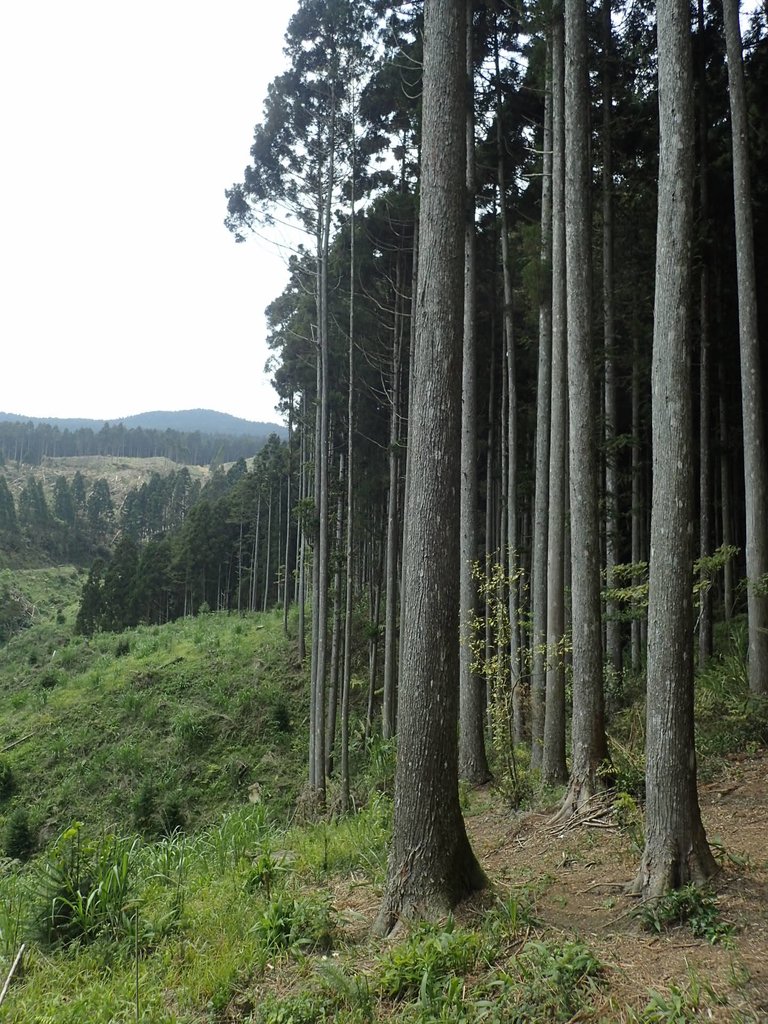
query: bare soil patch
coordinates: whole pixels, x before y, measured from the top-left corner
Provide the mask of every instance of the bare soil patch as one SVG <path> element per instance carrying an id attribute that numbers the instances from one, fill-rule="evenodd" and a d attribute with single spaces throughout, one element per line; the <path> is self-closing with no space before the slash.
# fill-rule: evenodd
<path id="1" fill-rule="evenodd" d="M 683 991 L 702 984 L 701 1019 L 716 1021 L 768 1021 L 768 754 L 764 751 L 750 758 L 732 758 L 723 777 L 699 788 L 705 826 L 722 868 L 713 882 L 721 918 L 735 927 L 732 942 L 714 944 L 694 938 L 688 926 L 678 926 L 657 935 L 642 929 L 635 913 L 638 901 L 623 892 L 638 867 L 639 855 L 630 831 L 597 816 L 595 822 L 563 833 L 549 828 L 547 814 L 506 814 L 494 793 L 487 793 L 487 807 L 466 819 L 475 850 L 499 895 L 521 888 L 534 895 L 541 931 L 550 936 L 577 937 L 588 945 L 606 966 L 608 979 L 604 1004 L 592 1019 L 620 1020 L 626 1007 L 638 1010 L 647 1004 L 651 989 L 667 996 L 674 986 Z"/>

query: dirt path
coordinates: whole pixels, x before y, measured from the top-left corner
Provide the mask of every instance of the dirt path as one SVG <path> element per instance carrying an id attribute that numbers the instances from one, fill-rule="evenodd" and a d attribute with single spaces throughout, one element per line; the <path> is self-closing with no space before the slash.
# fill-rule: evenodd
<path id="1" fill-rule="evenodd" d="M 535 901 L 537 919 L 544 934 L 580 938 L 598 955 L 607 967 L 609 984 L 603 1020 L 621 1020 L 623 1007 L 641 1008 L 647 1004 L 652 988 L 666 997 L 675 989 L 688 993 L 689 1003 L 699 1001 L 702 1020 L 768 1022 L 768 754 L 764 751 L 749 759 L 732 759 L 723 779 L 701 787 L 701 804 L 706 830 L 722 868 L 714 883 L 720 918 L 735 927 L 732 943 L 714 945 L 693 937 L 688 927 L 676 927 L 657 936 L 641 929 L 634 913 L 638 902 L 624 895 L 624 885 L 632 879 L 640 858 L 631 827 L 619 828 L 597 815 L 593 824 L 560 834 L 551 829 L 544 814 L 509 815 L 491 792 L 474 794 L 477 811 L 466 819 L 476 852 L 500 895 L 518 890 Z"/>

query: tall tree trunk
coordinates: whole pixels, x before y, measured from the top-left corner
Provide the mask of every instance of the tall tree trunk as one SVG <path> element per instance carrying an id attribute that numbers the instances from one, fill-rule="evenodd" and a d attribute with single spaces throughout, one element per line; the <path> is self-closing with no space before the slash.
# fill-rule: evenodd
<path id="1" fill-rule="evenodd" d="M 306 543 L 306 524 L 303 515 L 299 520 L 297 592 L 298 615 L 297 628 L 297 648 L 299 660 L 302 665 L 306 657 Z M 306 393 L 302 393 L 302 420 L 300 450 L 300 487 L 299 500 L 302 507 L 307 495 L 306 429 Z"/>
<path id="2" fill-rule="evenodd" d="M 643 558 L 642 537 L 642 470 L 641 457 L 642 449 L 640 347 L 638 333 L 634 331 L 632 340 L 633 352 L 631 387 L 631 428 L 632 438 L 631 461 L 631 563 L 637 567 Z M 642 624 L 643 613 L 633 602 L 633 612 L 631 626 L 631 664 L 634 673 L 639 672 L 643 661 Z M 639 586 L 642 581 L 641 575 L 635 572 L 632 577 L 633 588 Z"/>
<path id="3" fill-rule="evenodd" d="M 345 545 L 345 600 L 341 710 L 341 813 L 347 813 L 350 808 L 349 731 L 349 720 L 352 662 L 353 565 L 353 544 L 354 540 L 353 519 L 354 504 L 353 473 L 354 438 L 355 320 L 356 240 L 355 207 L 355 102 L 353 81 L 351 143 L 352 159 L 351 166 L 350 263 L 348 366 L 347 422 L 346 538 Z"/>
<path id="4" fill-rule="evenodd" d="M 506 458 L 503 453 L 502 476 L 507 478 L 503 498 L 506 509 L 506 544 L 502 544 L 501 557 L 506 569 L 508 596 L 510 681 L 512 700 L 512 739 L 515 744 L 522 743 L 524 738 L 523 715 L 524 705 L 521 672 L 518 569 L 519 563 L 517 516 L 518 456 L 517 429 L 517 397 L 514 325 L 514 299 L 505 177 L 500 68 L 499 63 L 498 34 L 495 38 L 497 173 L 499 199 L 503 289 L 503 329 L 506 372 Z"/>
<path id="5" fill-rule="evenodd" d="M 461 633 L 460 658 L 459 771 L 460 778 L 475 784 L 483 784 L 490 776 L 486 755 L 484 732 L 484 694 L 482 680 L 472 667 L 474 658 L 469 641 L 477 611 L 477 593 L 473 569 L 477 554 L 477 515 L 478 495 L 477 472 L 477 374 L 476 359 L 477 337 L 476 311 L 475 144 L 473 40 L 473 0 L 465 0 L 466 16 L 466 200 L 462 393 L 461 469 L 461 543 L 459 580 Z"/>
<path id="6" fill-rule="evenodd" d="M 485 543 L 484 560 L 486 585 L 491 579 L 494 553 L 496 549 L 496 537 L 494 527 L 494 472 L 493 468 L 495 443 L 495 348 L 493 343 L 494 331 L 490 334 L 492 339 L 489 371 L 490 383 L 489 389 L 487 435 L 485 469 Z M 492 657 L 493 634 L 492 627 L 492 597 L 490 587 L 485 586 L 484 614 L 485 629 L 484 660 L 487 665 Z M 491 676 L 486 675 L 486 705 L 488 730 L 492 730 L 491 712 L 493 695 Z"/>
<path id="7" fill-rule="evenodd" d="M 365 737 L 366 744 L 372 735 L 376 688 L 379 660 L 379 639 L 382 584 L 382 558 L 379 558 L 374 577 L 370 584 L 370 635 L 368 649 L 369 679 Z"/>
<path id="8" fill-rule="evenodd" d="M 706 72 L 704 1 L 698 0 L 697 7 L 698 58 L 697 65 L 699 164 L 699 220 L 701 224 L 701 245 L 699 282 L 699 554 L 702 560 L 712 554 L 712 490 L 710 352 L 710 259 L 711 255 L 707 141 L 708 115 Z M 702 565 L 699 580 L 698 657 L 699 666 L 703 667 L 713 653 L 712 592 L 707 569 Z"/>
<path id="9" fill-rule="evenodd" d="M 325 768 L 326 776 L 331 777 L 334 765 L 334 752 L 340 690 L 339 684 L 341 645 L 341 578 L 342 564 L 340 556 L 344 522 L 343 515 L 343 490 L 345 478 L 344 469 L 344 452 L 339 455 L 339 486 L 337 499 L 334 556 L 335 567 L 334 571 L 330 663 L 326 717 Z"/>
<path id="10" fill-rule="evenodd" d="M 319 446 L 318 501 L 318 541 L 315 555 L 317 564 L 317 588 L 315 592 L 317 606 L 315 675 L 314 680 L 314 741 L 313 746 L 314 768 L 311 786 L 314 800 L 322 807 L 325 801 L 325 718 L 329 568 L 329 482 L 328 478 L 329 442 L 329 324 L 328 301 L 328 264 L 330 249 L 332 202 L 334 185 L 335 125 L 335 92 L 331 84 L 331 105 L 328 138 L 328 167 L 322 218 L 322 234 L 320 254 L 319 349 L 320 370 L 319 383 Z"/>
<path id="11" fill-rule="evenodd" d="M 550 786 L 567 780 L 565 748 L 565 673 L 563 643 L 565 628 L 565 492 L 567 481 L 566 468 L 567 364 L 565 233 L 564 44 L 563 6 L 559 2 L 553 9 L 552 38 L 552 108 L 553 112 L 552 215 L 552 345 L 551 414 L 547 564 L 546 651 L 546 675 L 544 740 L 542 756 L 542 780 Z"/>
<path id="12" fill-rule="evenodd" d="M 613 174 L 612 107 L 613 47 L 611 15 L 612 0 L 602 0 L 603 72 L 602 90 L 603 94 L 602 146 L 603 282 L 604 400 L 606 543 L 605 547 L 606 581 L 608 587 L 614 586 L 614 569 L 619 560 L 618 455 L 616 446 L 617 428 L 616 350 L 615 345 Z M 606 601 L 606 660 L 615 678 L 620 681 L 622 673 L 622 634 L 616 602 Z"/>
<path id="13" fill-rule="evenodd" d="M 316 384 L 313 476 L 314 512 L 312 547 L 312 579 L 310 678 L 309 776 L 310 791 L 317 788 L 317 743 L 318 731 L 322 732 L 322 713 L 318 705 L 319 670 L 318 661 L 320 626 L 320 557 L 319 553 L 320 535 L 320 521 L 321 464 L 324 458 L 321 427 L 322 411 L 321 400 L 323 369 L 320 343 L 318 339 L 316 357 Z M 321 312 L 321 238 L 318 243 L 317 304 Z M 323 683 L 324 687 L 324 670 L 323 666 Z"/>
<path id="14" fill-rule="evenodd" d="M 536 414 L 535 485 L 532 556 L 532 628 L 531 643 L 532 661 L 531 684 L 531 764 L 534 769 L 541 769 L 544 731 L 546 680 L 547 535 L 548 531 L 550 426 L 551 410 L 552 346 L 552 58 L 551 30 L 548 34 L 543 138 L 539 304 L 539 336 Z"/>
<path id="15" fill-rule="evenodd" d="M 291 395 L 288 412 L 288 439 L 287 446 L 288 450 L 287 469 L 286 502 L 286 519 L 284 559 L 284 582 L 283 629 L 284 635 L 288 637 L 288 615 L 290 600 L 290 581 L 291 577 L 290 566 L 291 516 L 291 487 L 293 471 L 293 395 Z"/>
<path id="16" fill-rule="evenodd" d="M 397 257 L 392 366 L 390 397 L 391 404 L 389 450 L 389 478 L 385 583 L 386 591 L 385 614 L 383 696 L 382 709 L 382 735 L 385 740 L 395 735 L 396 721 L 397 657 L 399 533 L 399 504 L 400 472 L 399 445 L 400 395 L 403 317 L 402 312 L 402 252 L 398 250 Z"/>
<path id="17" fill-rule="evenodd" d="M 693 516 L 691 377 L 689 328 L 692 230 L 693 226 L 694 126 L 689 5 L 687 0 L 669 0 L 658 7 L 658 38 L 660 151 L 652 378 L 653 479 L 652 499 L 646 745 L 646 844 L 633 890 L 650 899 L 691 882 L 702 883 L 713 874 L 717 867 L 706 840 L 698 804 L 694 735 L 693 692 L 692 595 L 691 584 Z"/>
<path id="18" fill-rule="evenodd" d="M 565 820 L 601 787 L 598 770 L 608 757 L 604 724 L 601 610 L 600 534 L 591 319 L 590 161 L 589 90 L 585 0 L 565 0 L 565 109 L 566 165 L 565 182 L 569 408 L 570 512 L 572 556 L 571 570 L 573 667 L 572 763 L 568 790 L 558 819 Z"/>
<path id="19" fill-rule="evenodd" d="M 257 610 L 258 561 L 259 549 L 259 538 L 261 511 L 261 488 L 259 488 L 257 504 L 257 509 L 252 557 L 252 570 L 249 600 L 249 608 L 253 613 Z"/>
<path id="20" fill-rule="evenodd" d="M 749 686 L 753 694 L 768 694 L 768 514 L 768 476 L 759 339 L 758 334 L 754 244 L 748 144 L 748 128 L 738 0 L 722 0 L 728 64 L 728 78 L 731 118 L 739 320 L 746 518 L 746 556 L 749 646 L 748 662 Z"/>
<path id="21" fill-rule="evenodd" d="M 420 260 L 416 314 L 415 386 L 420 400 L 412 406 L 409 425 L 410 473 L 406 514 L 409 523 L 403 562 L 403 628 L 407 635 L 402 646 L 394 823 L 387 886 L 375 927 L 381 933 L 389 933 L 400 920 L 421 916 L 441 916 L 464 896 L 484 885 L 486 880 L 469 844 L 458 800 L 458 593 L 460 459 L 463 262 L 455 258 L 463 249 L 465 177 L 465 0 L 425 0 Z"/>
<path id="22" fill-rule="evenodd" d="M 270 482 L 268 502 L 267 528 L 266 545 L 265 570 L 264 588 L 262 606 L 262 613 L 267 611 L 269 592 L 270 588 L 271 554 L 272 519 L 273 497 L 273 486 Z"/>

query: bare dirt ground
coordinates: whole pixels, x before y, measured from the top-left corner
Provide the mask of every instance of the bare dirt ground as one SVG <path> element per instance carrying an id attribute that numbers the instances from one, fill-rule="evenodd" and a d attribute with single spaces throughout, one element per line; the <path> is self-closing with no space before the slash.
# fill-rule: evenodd
<path id="1" fill-rule="evenodd" d="M 735 927 L 731 942 L 712 945 L 705 939 L 695 939 L 687 926 L 677 926 L 658 935 L 640 928 L 635 912 L 638 901 L 624 894 L 624 887 L 634 876 L 640 858 L 629 829 L 616 827 L 607 817 L 596 814 L 593 823 L 565 832 L 553 831 L 545 814 L 507 815 L 490 793 L 487 808 L 466 819 L 476 853 L 500 895 L 521 888 L 536 895 L 536 917 L 544 934 L 578 938 L 589 946 L 606 966 L 605 1004 L 593 1019 L 621 1020 L 624 1008 L 643 1009 L 652 989 L 667 998 L 674 988 L 688 992 L 691 1002 L 698 1000 L 701 1020 L 768 1022 L 768 751 L 749 758 L 732 759 L 720 780 L 700 786 L 700 799 L 705 827 L 722 869 L 713 882 L 720 918 Z"/>

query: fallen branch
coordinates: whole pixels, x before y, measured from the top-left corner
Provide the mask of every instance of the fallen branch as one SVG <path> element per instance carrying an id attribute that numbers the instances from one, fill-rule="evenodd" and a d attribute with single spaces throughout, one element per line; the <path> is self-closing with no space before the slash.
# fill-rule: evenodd
<path id="1" fill-rule="evenodd" d="M 0 752 L 4 753 L 10 750 L 14 747 L 18 745 L 31 738 L 35 734 L 28 734 L 4 746 Z"/>
<path id="2" fill-rule="evenodd" d="M 1 1005 L 6 995 L 15 971 L 22 958 L 25 948 L 25 944 L 22 943 L 14 960 L 4 984 L 2 991 L 0 993 L 0 1005 Z"/>

